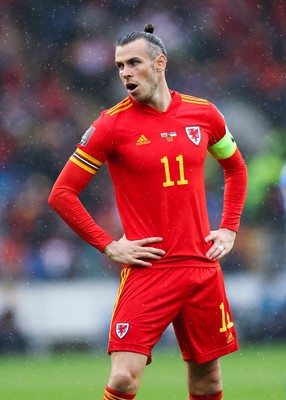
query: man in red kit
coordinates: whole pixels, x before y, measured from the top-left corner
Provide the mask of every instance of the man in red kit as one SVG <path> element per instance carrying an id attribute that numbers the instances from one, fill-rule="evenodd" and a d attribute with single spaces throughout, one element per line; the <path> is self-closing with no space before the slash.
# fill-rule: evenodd
<path id="1" fill-rule="evenodd" d="M 126 99 L 103 113 L 86 132 L 55 183 L 48 202 L 79 236 L 113 260 L 123 264 L 120 285 L 111 322 L 108 352 L 111 356 L 111 372 L 104 394 L 104 400 L 135 399 L 145 366 L 151 362 L 151 351 L 168 325 L 172 323 L 186 365 L 189 399 L 222 399 L 222 382 L 219 358 L 238 349 L 236 334 L 225 290 L 219 260 L 232 249 L 238 229 L 246 194 L 247 174 L 245 163 L 221 113 L 209 101 L 170 90 L 165 79 L 167 56 L 164 44 L 153 32 L 154 26 L 147 25 L 144 32 L 135 32 L 126 35 L 118 41 L 115 53 L 115 63 L 119 72 L 119 76 L 129 95 Z M 117 242 L 95 223 L 77 197 L 105 162 L 108 166 L 125 235 Z M 204 163 L 208 152 L 223 168 L 225 179 L 224 204 L 220 228 L 211 231 L 207 213 L 204 183 Z"/>

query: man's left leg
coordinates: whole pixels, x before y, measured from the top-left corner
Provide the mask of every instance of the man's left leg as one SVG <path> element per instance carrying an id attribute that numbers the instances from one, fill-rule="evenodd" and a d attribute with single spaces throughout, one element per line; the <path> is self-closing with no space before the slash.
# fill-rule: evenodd
<path id="1" fill-rule="evenodd" d="M 190 277 L 190 287 L 189 296 L 185 301 L 184 305 L 174 321 L 173 324 L 178 342 L 187 367 L 188 387 L 190 395 L 188 400 L 205 400 L 209 399 L 218 400 L 222 400 L 222 384 L 221 371 L 219 357 L 223 356 L 237 350 L 238 346 L 235 329 L 225 290 L 221 268 L 193 268 Z"/>
<path id="2" fill-rule="evenodd" d="M 222 400 L 222 383 L 220 361 L 219 359 L 217 359 L 201 364 L 196 364 L 191 361 L 186 361 L 187 375 L 187 380 L 189 395 L 189 400 Z"/>

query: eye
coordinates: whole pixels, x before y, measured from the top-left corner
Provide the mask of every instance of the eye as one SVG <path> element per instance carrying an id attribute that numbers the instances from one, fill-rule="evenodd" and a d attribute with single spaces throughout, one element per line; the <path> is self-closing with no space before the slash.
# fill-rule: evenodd
<path id="1" fill-rule="evenodd" d="M 116 63 L 116 68 L 117 66 L 118 70 L 123 70 L 124 66 L 124 65 L 120 63 Z"/>
<path id="2" fill-rule="evenodd" d="M 131 59 L 133 60 L 130 60 L 129 64 L 132 66 L 136 66 L 136 65 L 140 64 L 140 60 L 136 59 Z"/>

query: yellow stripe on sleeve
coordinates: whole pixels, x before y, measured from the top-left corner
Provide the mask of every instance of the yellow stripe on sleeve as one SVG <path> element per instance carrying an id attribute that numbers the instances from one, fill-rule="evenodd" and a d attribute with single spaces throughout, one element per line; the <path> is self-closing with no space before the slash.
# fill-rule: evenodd
<path id="1" fill-rule="evenodd" d="M 209 102 L 206 100 L 205 99 L 196 97 L 183 94 L 181 94 L 181 98 L 183 102 L 194 104 L 205 105 L 209 105 Z"/>
<path id="2" fill-rule="evenodd" d="M 119 103 L 114 106 L 107 111 L 106 113 L 112 116 L 122 111 L 129 109 L 133 104 L 129 97 L 127 97 Z"/>
<path id="3" fill-rule="evenodd" d="M 95 165 L 95 166 L 100 167 L 104 164 L 100 161 L 91 156 L 79 148 L 77 148 L 76 152 Z"/>
<path id="4" fill-rule="evenodd" d="M 114 106 L 110 108 L 107 112 L 108 113 L 112 112 L 121 107 L 127 105 L 125 104 L 129 104 L 131 102 L 129 98 L 129 97 L 126 98 L 122 100 L 122 101 L 118 103 Z"/>
<path id="5" fill-rule="evenodd" d="M 69 158 L 74 164 L 75 164 L 93 175 L 95 175 L 97 171 L 91 168 L 82 162 L 73 155 Z"/>
<path id="6" fill-rule="evenodd" d="M 109 115 L 112 116 L 123 111 L 128 109 L 132 107 L 133 105 L 133 103 L 130 103 L 123 107 L 121 107 L 111 112 L 109 112 Z"/>

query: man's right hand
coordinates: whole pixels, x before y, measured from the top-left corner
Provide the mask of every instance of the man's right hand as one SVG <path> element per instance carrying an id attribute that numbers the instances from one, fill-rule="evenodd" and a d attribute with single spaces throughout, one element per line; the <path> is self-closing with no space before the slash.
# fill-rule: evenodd
<path id="1" fill-rule="evenodd" d="M 158 260 L 165 255 L 165 251 L 154 247 L 149 247 L 150 244 L 155 243 L 162 242 L 163 239 L 160 237 L 152 237 L 136 240 L 129 241 L 124 234 L 123 237 L 118 241 L 113 241 L 106 246 L 103 252 L 112 260 L 122 264 L 139 266 L 144 267 L 149 267 L 153 264 L 145 260 L 147 259 Z"/>

